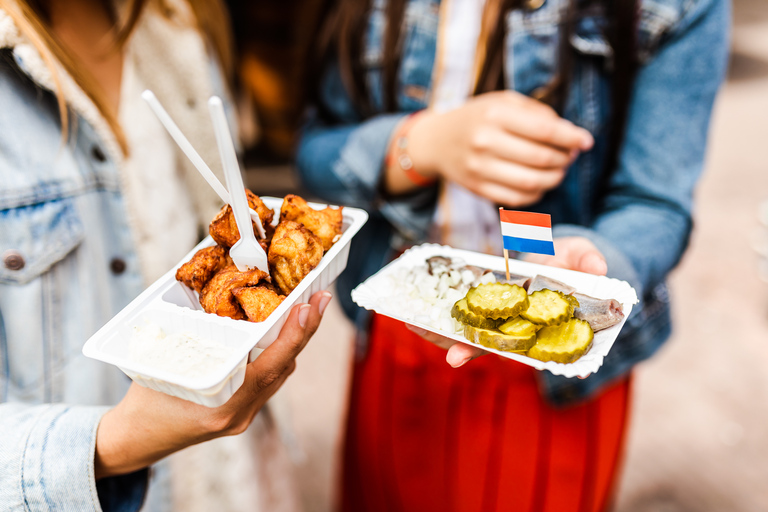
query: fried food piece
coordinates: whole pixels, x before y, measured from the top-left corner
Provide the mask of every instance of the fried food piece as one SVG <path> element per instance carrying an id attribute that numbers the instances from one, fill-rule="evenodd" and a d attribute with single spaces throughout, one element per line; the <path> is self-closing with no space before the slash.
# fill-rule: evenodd
<path id="1" fill-rule="evenodd" d="M 255 287 L 242 287 L 233 289 L 233 294 L 243 309 L 249 321 L 254 322 L 262 322 L 279 306 L 285 297 L 277 293 L 274 287 L 263 285 Z"/>
<path id="2" fill-rule="evenodd" d="M 285 196 L 280 212 L 280 221 L 290 220 L 300 223 L 320 239 L 324 251 L 329 250 L 336 241 L 340 238 L 342 231 L 342 207 L 336 208 L 327 207 L 322 210 L 315 210 L 300 196 L 290 194 Z"/>
<path id="3" fill-rule="evenodd" d="M 229 265 L 218 272 L 209 280 L 200 293 L 200 304 L 206 312 L 239 320 L 246 319 L 246 315 L 233 293 L 233 289 L 249 286 L 257 286 L 261 281 L 266 281 L 270 278 L 266 273 L 256 268 L 245 272 L 240 272 L 235 265 Z"/>
<path id="4" fill-rule="evenodd" d="M 175 275 L 176 279 L 199 293 L 214 274 L 229 264 L 231 264 L 226 249 L 218 245 L 201 249 L 187 262 L 182 265 L 177 271 Z"/>
<path id="5" fill-rule="evenodd" d="M 216 242 L 227 249 L 231 247 L 240 239 L 240 235 L 231 207 L 227 203 L 220 211 L 211 222 L 209 226 L 209 233 Z M 249 190 L 245 189 L 249 205 L 253 210 L 257 212 L 261 220 L 269 240 L 273 230 L 272 223 L 274 212 L 264 204 L 260 198 Z M 253 222 L 254 231 L 258 239 L 258 231 Z M 266 244 L 260 241 L 262 246 L 266 249 Z"/>
<path id="6" fill-rule="evenodd" d="M 268 259 L 272 276 L 275 282 L 284 295 L 288 295 L 312 269 L 318 265 L 323 255 L 323 247 L 319 238 L 301 224 L 293 221 L 282 221 L 276 228 L 268 254 Z"/>

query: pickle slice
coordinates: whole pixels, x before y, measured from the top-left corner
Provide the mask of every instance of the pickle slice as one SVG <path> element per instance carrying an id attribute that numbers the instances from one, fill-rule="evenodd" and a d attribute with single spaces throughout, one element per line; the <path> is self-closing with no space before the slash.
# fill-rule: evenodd
<path id="1" fill-rule="evenodd" d="M 502 283 L 487 283 L 470 289 L 467 293 L 466 298 L 469 309 L 477 315 L 493 319 L 504 319 L 516 316 L 528 307 L 528 295 L 521 286 Z"/>
<path id="2" fill-rule="evenodd" d="M 570 303 L 574 310 L 580 307 L 580 304 L 578 300 L 574 295 L 568 294 L 563 293 L 563 298 L 564 298 Z"/>
<path id="3" fill-rule="evenodd" d="M 464 334 L 465 338 L 474 343 L 487 347 L 503 351 L 523 353 L 533 347 L 536 342 L 536 334 L 524 336 L 510 336 L 496 330 L 486 329 L 474 327 L 470 325 L 464 325 Z"/>
<path id="4" fill-rule="evenodd" d="M 488 318 L 475 314 L 468 308 L 466 296 L 455 303 L 451 311 L 451 316 L 455 319 L 463 324 L 486 329 L 495 329 L 500 321 Z"/>
<path id="5" fill-rule="evenodd" d="M 542 326 L 531 322 L 521 317 L 515 317 L 502 324 L 498 328 L 498 330 L 505 334 L 513 336 L 528 336 L 536 334 Z"/>
<path id="6" fill-rule="evenodd" d="M 534 323 L 547 326 L 556 325 L 564 322 L 571 318 L 573 314 L 574 307 L 570 301 L 560 292 L 554 291 L 548 289 L 544 289 L 532 293 L 529 297 L 529 304 L 528 308 L 520 313 L 521 317 Z"/>
<path id="7" fill-rule="evenodd" d="M 560 363 L 571 363 L 577 360 L 590 349 L 594 336 L 593 330 L 586 321 L 573 318 L 566 322 L 558 325 L 543 327 L 537 334 L 536 344 L 527 352 L 528 356 L 541 361 L 554 361 Z"/>

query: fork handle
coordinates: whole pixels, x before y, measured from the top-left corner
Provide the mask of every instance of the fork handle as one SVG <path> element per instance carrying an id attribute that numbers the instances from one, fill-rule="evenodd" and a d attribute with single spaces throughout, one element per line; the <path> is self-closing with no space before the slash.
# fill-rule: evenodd
<path id="1" fill-rule="evenodd" d="M 221 99 L 214 95 L 209 101 L 209 107 L 218 146 L 223 165 L 231 205 L 236 223 L 242 239 L 251 240 L 257 244 L 252 226 L 248 203 L 233 142 L 228 126 L 226 117 Z"/>

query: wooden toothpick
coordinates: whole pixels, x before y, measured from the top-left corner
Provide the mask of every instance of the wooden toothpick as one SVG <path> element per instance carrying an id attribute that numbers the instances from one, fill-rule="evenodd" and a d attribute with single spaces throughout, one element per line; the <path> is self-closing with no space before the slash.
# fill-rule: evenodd
<path id="1" fill-rule="evenodd" d="M 510 281 L 509 262 L 509 256 L 508 251 L 506 248 L 503 250 L 504 254 L 506 269 L 506 279 L 508 283 Z"/>

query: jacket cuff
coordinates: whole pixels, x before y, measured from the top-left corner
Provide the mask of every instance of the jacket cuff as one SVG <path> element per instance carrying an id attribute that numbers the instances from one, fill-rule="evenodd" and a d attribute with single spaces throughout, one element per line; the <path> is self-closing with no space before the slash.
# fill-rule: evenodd
<path id="1" fill-rule="evenodd" d="M 49 406 L 39 417 L 29 432 L 22 460 L 22 487 L 25 500 L 31 510 L 61 509 L 66 510 L 102 511 L 98 490 L 109 485 L 106 478 L 100 481 L 98 487 L 95 479 L 94 462 L 97 428 L 102 417 L 109 407 L 73 407 L 62 404 Z M 130 485 L 121 490 L 121 495 L 112 495 L 109 504 L 119 503 L 119 510 L 130 511 L 137 510 L 141 507 L 148 483 L 145 470 L 144 480 L 133 477 Z M 116 478 L 124 482 L 129 475 Z"/>
<path id="2" fill-rule="evenodd" d="M 386 157 L 391 137 L 396 127 L 409 114 L 388 114 L 376 117 L 361 124 L 351 132 L 340 153 L 339 158 L 333 165 L 333 172 L 348 189 L 354 190 L 356 194 L 377 207 L 382 214 L 398 231 L 405 238 L 411 240 L 423 239 L 427 234 L 436 202 L 436 187 L 428 187 L 418 190 L 411 194 L 395 197 L 381 197 L 380 186 Z"/>
<path id="3" fill-rule="evenodd" d="M 333 164 L 334 174 L 349 188 L 356 191 L 358 195 L 370 201 L 374 200 L 377 194 L 386 155 L 392 133 L 396 127 L 406 115 L 400 114 L 378 116 L 361 124 L 351 131 L 340 152 L 338 160 Z"/>

